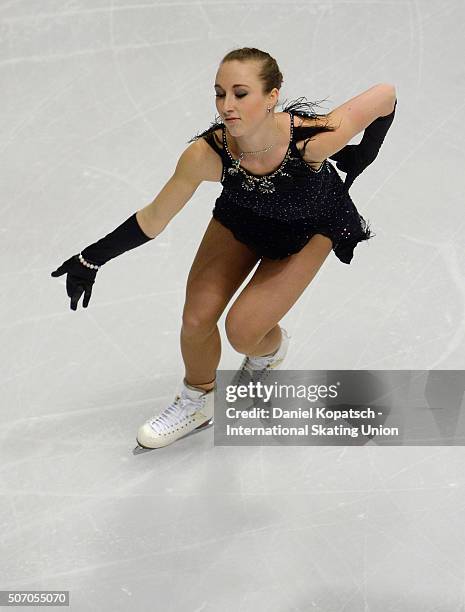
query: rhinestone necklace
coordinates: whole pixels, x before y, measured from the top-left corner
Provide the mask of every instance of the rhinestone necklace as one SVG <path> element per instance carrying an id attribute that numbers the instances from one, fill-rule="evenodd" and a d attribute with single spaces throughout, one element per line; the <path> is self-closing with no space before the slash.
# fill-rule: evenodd
<path id="1" fill-rule="evenodd" d="M 228 173 L 233 176 L 241 172 L 243 176 L 241 187 L 250 192 L 257 187 L 261 193 L 271 193 L 275 191 L 275 187 L 273 182 L 269 180 L 278 174 L 282 176 L 291 176 L 282 170 L 282 169 L 290 155 L 290 143 L 284 159 L 277 170 L 270 174 L 259 177 L 253 176 L 244 170 L 240 165 L 244 155 L 251 154 L 256 154 L 268 151 L 274 146 L 274 143 L 265 149 L 260 151 L 242 152 L 237 160 L 232 157 L 226 142 L 226 131 L 224 128 L 223 133 L 224 147 L 234 165 L 228 169 Z M 291 117 L 291 133 L 290 142 L 292 141 L 293 133 L 293 125 L 292 114 Z"/>

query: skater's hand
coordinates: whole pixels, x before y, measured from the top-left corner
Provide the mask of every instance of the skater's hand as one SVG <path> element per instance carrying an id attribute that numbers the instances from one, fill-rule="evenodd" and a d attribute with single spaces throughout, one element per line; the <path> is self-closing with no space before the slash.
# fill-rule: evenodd
<path id="1" fill-rule="evenodd" d="M 51 277 L 58 277 L 67 273 L 66 284 L 67 295 L 71 298 L 70 307 L 73 310 L 77 310 L 77 303 L 84 292 L 84 297 L 82 305 L 85 309 L 88 305 L 92 291 L 92 286 L 94 283 L 97 272 L 97 270 L 86 267 L 79 260 L 78 255 L 74 255 L 51 273 Z"/>
<path id="2" fill-rule="evenodd" d="M 397 103 L 396 97 L 393 110 L 389 115 L 379 117 L 365 129 L 362 139 L 358 145 L 347 145 L 341 150 L 329 157 L 337 162 L 336 167 L 347 174 L 344 185 L 349 189 L 356 177 L 368 166 L 375 160 L 379 152 L 380 148 L 391 125 L 395 115 Z"/>
<path id="3" fill-rule="evenodd" d="M 349 189 L 356 177 L 363 172 L 366 167 L 371 164 L 373 160 L 367 159 L 366 157 L 360 149 L 359 145 L 346 145 L 343 149 L 334 154 L 329 157 L 337 162 L 336 167 L 341 171 L 347 174 L 344 183 L 347 189 Z"/>

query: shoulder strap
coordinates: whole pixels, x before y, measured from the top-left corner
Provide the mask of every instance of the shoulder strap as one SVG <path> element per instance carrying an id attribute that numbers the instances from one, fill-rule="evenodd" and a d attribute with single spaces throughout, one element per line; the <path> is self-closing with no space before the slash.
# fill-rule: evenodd
<path id="1" fill-rule="evenodd" d="M 211 126 L 202 132 L 198 133 L 192 138 L 187 142 L 189 143 L 202 138 L 222 157 L 224 156 L 224 152 L 222 148 L 222 143 L 215 138 L 214 132 L 220 128 L 224 130 L 224 124 L 216 120 Z"/>
<path id="2" fill-rule="evenodd" d="M 210 133 L 206 135 L 203 137 L 206 142 L 212 147 L 214 151 L 220 155 L 222 157 L 224 152 L 222 146 L 216 138 L 216 134 L 214 132 L 210 132 Z"/>

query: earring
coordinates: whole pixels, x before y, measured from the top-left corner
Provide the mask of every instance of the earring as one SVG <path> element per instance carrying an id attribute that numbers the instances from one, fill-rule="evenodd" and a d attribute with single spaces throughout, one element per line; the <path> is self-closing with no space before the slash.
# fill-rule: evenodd
<path id="1" fill-rule="evenodd" d="M 267 112 L 271 112 L 271 108 L 269 106 L 267 109 Z"/>

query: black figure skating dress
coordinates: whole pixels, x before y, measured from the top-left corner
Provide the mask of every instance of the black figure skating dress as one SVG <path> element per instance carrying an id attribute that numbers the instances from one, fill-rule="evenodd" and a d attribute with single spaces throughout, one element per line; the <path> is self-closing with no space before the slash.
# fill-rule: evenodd
<path id="1" fill-rule="evenodd" d="M 313 104 L 296 101 L 284 107 L 282 111 L 290 113 L 290 143 L 286 154 L 279 168 L 268 175 L 255 175 L 239 166 L 227 147 L 224 123 L 215 123 L 206 131 L 194 137 L 190 142 L 202 136 L 222 159 L 223 167 L 221 182 L 223 188 L 212 212 L 213 216 L 233 233 L 236 239 L 246 244 L 261 258 L 282 259 L 301 250 L 315 233 L 323 234 L 332 240 L 334 254 L 344 263 L 349 264 L 353 257 L 354 248 L 358 243 L 374 236 L 367 222 L 358 212 L 336 168 L 326 159 L 317 171 L 313 169 L 304 160 L 295 143 L 322 130 L 317 127 L 294 127 L 294 114 L 305 117 L 315 117 L 314 112 L 307 112 L 303 109 Z M 218 141 L 214 132 L 222 127 L 222 140 Z"/>

